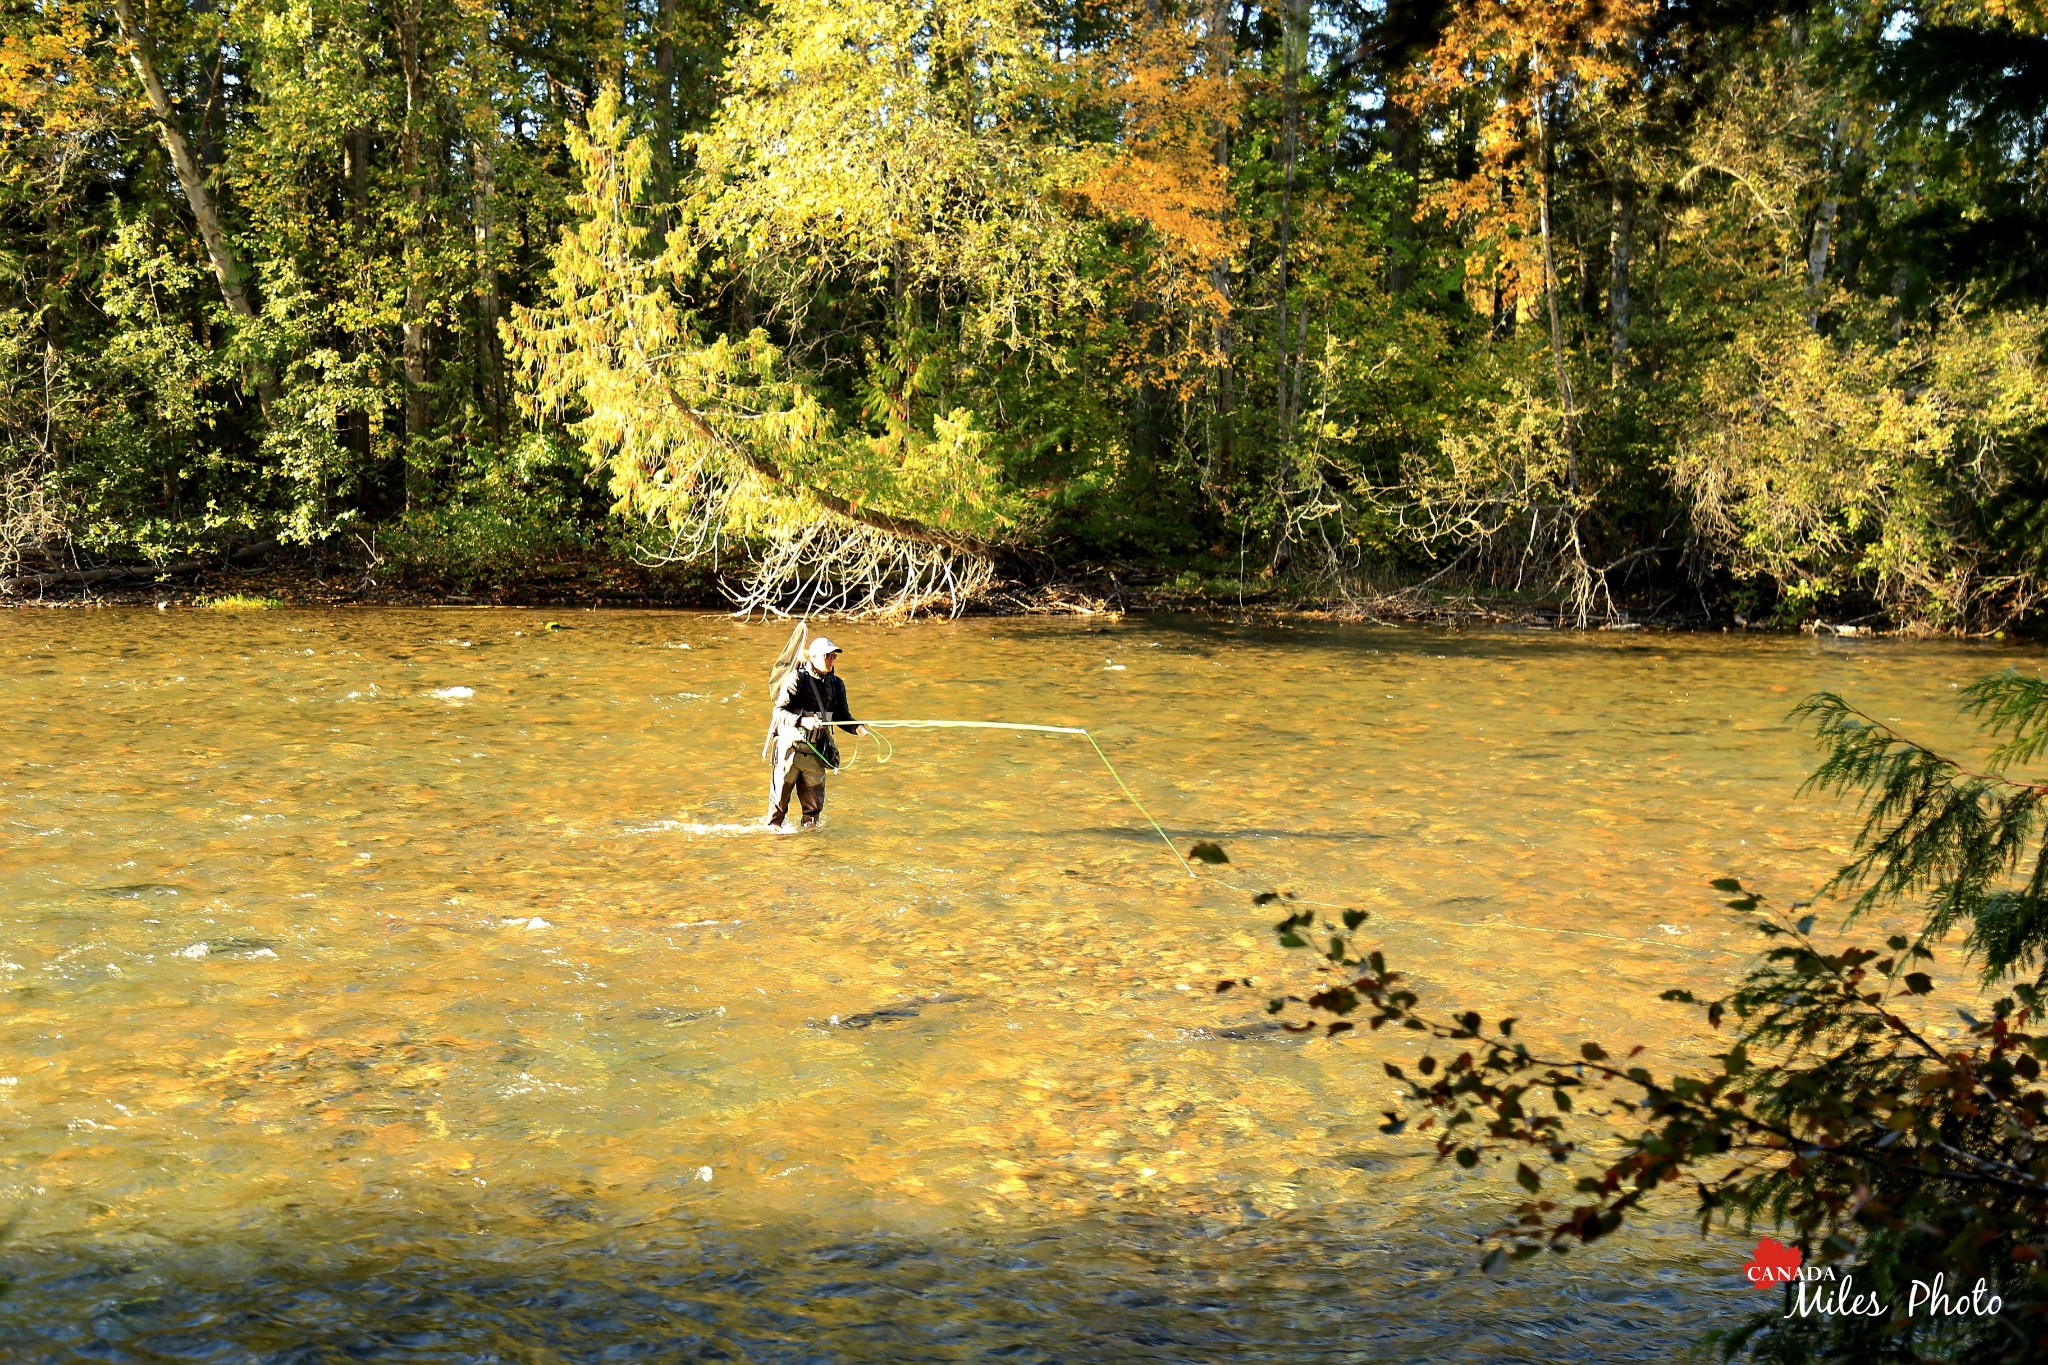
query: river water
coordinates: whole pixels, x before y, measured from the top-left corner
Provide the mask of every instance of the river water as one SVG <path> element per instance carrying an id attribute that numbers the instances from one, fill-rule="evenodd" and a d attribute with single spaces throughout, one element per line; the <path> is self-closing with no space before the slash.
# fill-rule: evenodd
<path id="1" fill-rule="evenodd" d="M 1308 963 L 1277 948 L 1255 890 L 1373 911 L 1368 933 L 1433 1001 L 1519 1015 L 1537 1039 L 1647 1042 L 1659 1066 L 1700 1056 L 1712 1039 L 1658 991 L 1727 982 L 1754 941 L 1704 884 L 1732 873 L 1789 901 L 1813 890 L 1851 832 L 1844 812 L 1795 797 L 1811 751 L 1785 713 L 1806 692 L 1831 687 L 1941 743 L 1957 738 L 1953 689 L 2022 652 L 1840 641 L 1228 625 L 1180 619 L 832 625 L 857 714 L 1087 726 L 1177 844 L 1216 839 L 1232 861 L 1189 878 L 1078 737 L 996 732 L 896 730 L 831 782 L 824 830 L 800 837 L 762 831 L 764 675 L 784 627 L 678 614 L 483 610 L 220 613 L 104 610 L 0 613 L 0 1221 L 0 1338 L 8 1361 L 1356 1360 L 1659 1359 L 1750 1309 L 1741 1237 L 1693 1233 L 1681 1197 L 1640 1231 L 1488 1281 L 1472 1242 L 1513 1193 L 1511 1182 L 1436 1168 L 1421 1141 L 1377 1132 L 1400 1039 L 1301 1040 L 1264 1029 L 1263 993 L 1308 981 Z"/>

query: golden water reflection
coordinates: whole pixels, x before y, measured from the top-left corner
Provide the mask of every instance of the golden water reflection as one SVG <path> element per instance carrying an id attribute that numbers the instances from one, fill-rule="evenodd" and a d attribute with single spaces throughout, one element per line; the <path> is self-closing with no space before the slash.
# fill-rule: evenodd
<path id="1" fill-rule="evenodd" d="M 1076 738 L 907 730 L 832 781 L 824 831 L 801 838 L 764 833 L 763 675 L 783 630 L 694 614 L 453 611 L 0 615 L 0 1210 L 17 1221 L 0 1251 L 0 1326 L 34 1359 L 613 1359 L 745 1359 L 1212 1358 L 1220 1351 L 1490 1359 L 1563 1341 L 1651 1359 L 1744 1307 L 1722 1248 L 1670 1227 L 1497 1287 L 1466 1272 L 1497 1188 L 1434 1169 L 1413 1140 L 1381 1137 L 1383 1040 L 1295 1041 L 1267 1032 L 1257 995 L 1214 996 L 1216 978 L 1299 979 L 1247 893 L 1271 887 L 1374 911 L 1379 943 L 1429 991 L 1556 1036 L 1650 1041 L 1669 1059 L 1705 1046 L 1658 990 L 1725 982 L 1750 940 L 1703 887 L 1729 873 L 1790 899 L 1813 889 L 1849 832 L 1842 813 L 1793 799 L 1809 753 L 1784 713 L 1800 695 L 1829 686 L 1940 741 L 1954 738 L 1953 687 L 2014 656 L 1953 646 L 1219 625 L 1179 619 L 834 626 L 857 714 L 1086 725 L 1179 844 L 1216 838 L 1233 860 L 1190 881 Z"/>

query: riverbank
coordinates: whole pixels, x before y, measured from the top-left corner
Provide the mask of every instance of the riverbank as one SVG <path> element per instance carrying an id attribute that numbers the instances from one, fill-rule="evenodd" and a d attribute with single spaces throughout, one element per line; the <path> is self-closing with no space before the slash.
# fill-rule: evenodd
<path id="1" fill-rule="evenodd" d="M 216 568 L 157 578 L 142 569 L 80 581 L 67 576 L 20 581 L 15 591 L 0 594 L 0 607 L 193 606 L 457 606 L 724 609 L 731 603 L 709 577 L 650 570 L 631 565 L 571 563 L 540 566 L 530 575 L 459 591 L 447 584 L 380 581 L 363 575 L 265 566 Z M 1032 584 L 1006 584 L 972 602 L 965 614 L 980 616 L 1114 615 L 1168 612 L 1390 623 L 1450 623 L 1569 627 L 1577 624 L 1558 606 L 1467 590 L 1443 592 L 1405 588 L 1337 595 L 1259 583 L 1219 590 L 1183 588 L 1137 576 L 1106 574 Z M 1712 626 L 1704 620 L 1624 617 L 1588 623 L 1594 629 L 1695 629 Z"/>
<path id="2" fill-rule="evenodd" d="M 0 578 L 0 607 L 160 606 L 165 607 L 503 606 L 593 610 L 637 608 L 726 609 L 732 604 L 714 574 L 691 566 L 645 564 L 617 557 L 569 557 L 537 561 L 483 581 L 454 577 L 428 568 L 311 558 L 267 545 L 205 561 L 175 561 L 168 565 L 96 565 L 26 569 Z M 1568 607 L 1525 590 L 1508 592 L 1484 584 L 1389 572 L 1378 582 L 1245 578 L 1137 564 L 1084 566 L 1054 571 L 1037 582 L 1006 582 L 973 601 L 965 614 L 980 616 L 1120 615 L 1162 612 L 1396 624 L 1444 624 L 1564 629 L 1690 631 L 1790 631 L 1793 625 L 1749 621 L 1733 610 L 1713 611 L 1699 599 L 1684 612 L 1669 593 L 1637 603 L 1624 597 L 1612 612 L 1582 620 Z M 1922 627 L 1893 628 L 1878 618 L 1800 622 L 1800 631 L 1845 636 L 1940 634 Z"/>

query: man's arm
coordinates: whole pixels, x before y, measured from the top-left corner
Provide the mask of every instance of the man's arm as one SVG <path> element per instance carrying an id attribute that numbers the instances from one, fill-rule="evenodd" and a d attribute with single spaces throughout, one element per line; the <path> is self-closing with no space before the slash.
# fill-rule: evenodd
<path id="1" fill-rule="evenodd" d="M 856 734 L 867 734 L 865 727 L 860 725 L 851 714 L 846 688 L 842 678 L 835 689 L 834 702 L 834 721 L 843 729 L 851 728 Z"/>

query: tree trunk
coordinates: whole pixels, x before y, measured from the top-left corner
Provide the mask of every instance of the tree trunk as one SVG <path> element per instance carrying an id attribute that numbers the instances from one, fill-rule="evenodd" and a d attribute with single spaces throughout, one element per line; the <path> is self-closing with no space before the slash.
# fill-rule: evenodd
<path id="1" fill-rule="evenodd" d="M 1233 415 L 1232 350 L 1234 343 L 1230 314 L 1233 263 L 1226 257 L 1211 264 L 1211 286 L 1217 301 L 1217 311 L 1211 323 L 1213 429 L 1208 446 L 1210 465 L 1203 482 L 1213 491 L 1219 464 L 1227 477 L 1231 459 L 1231 423 Z M 1230 14 L 1235 0 L 1210 0 L 1205 43 L 1205 63 L 1209 77 L 1229 88 L 1235 46 Z M 1212 124 L 1212 163 L 1227 177 L 1231 155 L 1230 122 L 1219 115 Z"/>
<path id="2" fill-rule="evenodd" d="M 131 0 L 114 0 L 114 11 L 130 64 L 144 89 L 162 141 L 170 157 L 177 180 L 195 222 L 224 300 L 232 313 L 245 323 L 256 318 L 244 275 L 198 161 L 160 77 L 150 42 L 135 20 Z M 259 399 L 267 412 L 277 390 L 273 379 L 266 370 L 259 368 L 256 377 Z"/>
<path id="3" fill-rule="evenodd" d="M 226 45 L 217 39 L 214 44 L 206 86 L 206 98 L 195 130 L 197 159 L 203 171 L 209 175 L 223 163 L 225 153 L 226 131 L 226 111 L 225 104 L 228 51 Z"/>
<path id="4" fill-rule="evenodd" d="M 1283 172 L 1278 248 L 1276 379 L 1278 404 L 1284 440 L 1291 425 L 1290 400 L 1286 376 L 1289 370 L 1289 302 L 1293 195 L 1296 181 L 1301 105 L 1300 89 L 1301 63 L 1305 59 L 1307 0 L 1285 0 L 1283 15 L 1283 87 L 1280 150 Z"/>
<path id="5" fill-rule="evenodd" d="M 1832 192 L 1824 196 L 1819 207 L 1811 234 L 1807 256 L 1808 289 L 1817 297 L 1826 281 L 1830 252 L 1830 244 L 1834 223 L 1839 207 L 1839 199 Z"/>
<path id="6" fill-rule="evenodd" d="M 1591 318 L 1600 312 L 1600 277 L 1604 271 L 1605 262 L 1598 257 L 1599 243 L 1588 239 L 1586 219 L 1581 215 L 1575 220 L 1573 245 L 1575 249 L 1576 279 L 1576 308 L 1582 318 Z"/>
<path id="7" fill-rule="evenodd" d="M 345 167 L 352 212 L 360 224 L 367 225 L 368 196 L 370 173 L 371 135 L 367 129 L 358 129 L 346 135 L 344 147 Z"/>
<path id="8" fill-rule="evenodd" d="M 1807 254 L 1808 285 L 1812 306 L 1809 312 L 1809 325 L 1817 329 L 1820 324 L 1820 304 L 1829 269 L 1830 248 L 1840 204 L 1839 189 L 1843 177 L 1844 145 L 1848 131 L 1847 118 L 1838 118 L 1829 132 L 1828 181 L 1814 221 Z"/>
<path id="9" fill-rule="evenodd" d="M 657 0 L 654 51 L 655 80 L 653 94 L 657 182 L 662 196 L 666 197 L 674 184 L 674 154 L 676 131 L 675 104 L 675 40 L 676 0 Z"/>
<path id="10" fill-rule="evenodd" d="M 1574 401 L 1566 369 L 1564 343 L 1559 306 L 1551 216 L 1555 174 L 1555 165 L 1549 113 L 1545 106 L 1551 90 L 1539 82 L 1532 105 L 1538 127 L 1539 143 L 1539 220 L 1545 291 L 1556 385 L 1561 406 L 1561 437 L 1566 456 L 1568 488 L 1575 494 L 1580 486 L 1574 427 Z"/>
<path id="11" fill-rule="evenodd" d="M 371 137 L 365 128 L 347 133 L 344 140 L 345 174 L 349 198 L 353 246 L 363 276 L 355 284 L 367 294 L 369 288 L 368 259 L 372 234 L 369 219 L 369 196 Z M 372 453 L 373 435 L 373 413 L 366 409 L 342 414 L 343 438 L 357 459 L 359 470 L 366 469 Z M 359 332 L 350 334 L 349 343 L 354 354 L 360 354 L 365 348 L 363 335 Z"/>
<path id="12" fill-rule="evenodd" d="M 1283 167 L 1281 209 L 1278 246 L 1276 354 L 1275 378 L 1280 444 L 1284 451 L 1292 442 L 1294 421 L 1290 377 L 1289 287 L 1293 195 L 1296 178 L 1301 106 L 1300 81 L 1307 40 L 1307 0 L 1285 0 L 1283 15 L 1283 80 L 1280 148 Z M 1279 493 L 1280 519 L 1269 564 L 1271 572 L 1283 568 L 1291 557 L 1290 537 L 1292 492 L 1290 475 L 1283 464 Z"/>
<path id="13" fill-rule="evenodd" d="M 1635 198 L 1634 184 L 1623 174 L 1616 174 L 1611 186 L 1608 313 L 1610 339 L 1611 385 L 1618 394 L 1623 385 L 1627 370 L 1630 288 L 1630 256 Z"/>
<path id="14" fill-rule="evenodd" d="M 483 404 L 495 433 L 502 435 L 503 396 L 502 365 L 497 328 L 501 307 L 498 275 L 495 266 L 496 180 L 492 146 L 494 123 L 489 123 L 471 138 L 470 148 L 474 171 L 474 232 L 479 294 L 478 358 Z"/>
<path id="15" fill-rule="evenodd" d="M 430 429 L 432 417 L 427 389 L 427 337 L 425 292 L 419 243 L 425 231 L 427 212 L 420 124 L 424 118 L 425 89 L 420 42 L 422 0 L 395 0 L 400 60 L 405 88 L 405 114 L 399 140 L 400 172 L 410 210 L 406 227 L 406 285 L 401 336 L 406 435 L 405 506 L 410 511 L 416 497 L 426 495 L 417 445 Z"/>
<path id="16" fill-rule="evenodd" d="M 1402 179 L 1389 227 L 1387 289 L 1397 302 L 1414 284 L 1415 215 L 1418 203 L 1422 142 L 1413 112 L 1393 97 L 1393 72 L 1388 72 L 1385 117 L 1390 162 Z"/>

